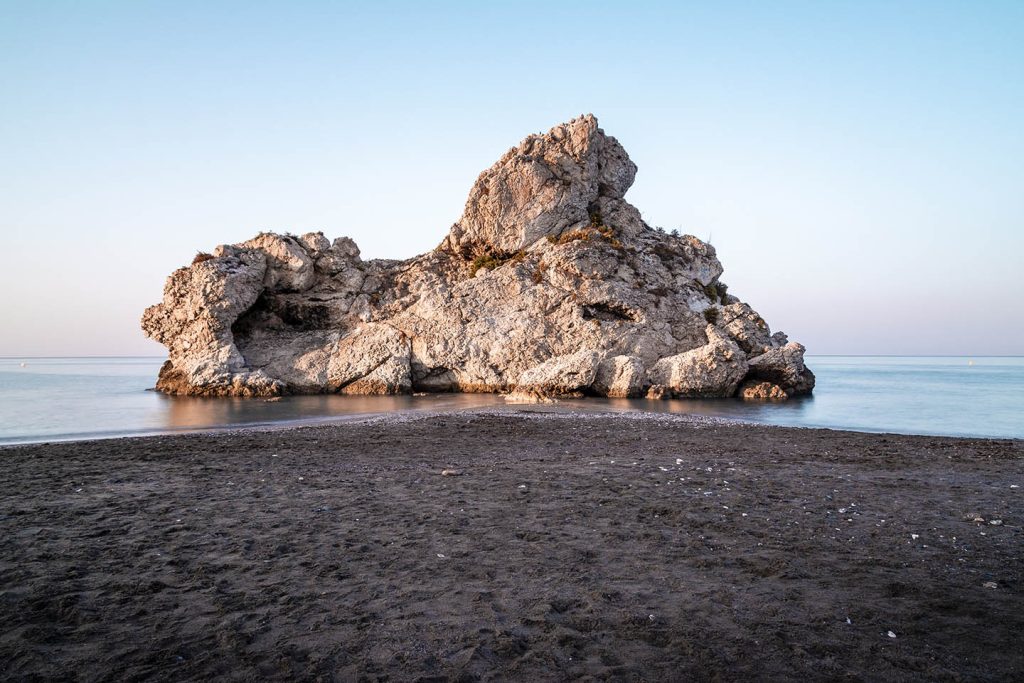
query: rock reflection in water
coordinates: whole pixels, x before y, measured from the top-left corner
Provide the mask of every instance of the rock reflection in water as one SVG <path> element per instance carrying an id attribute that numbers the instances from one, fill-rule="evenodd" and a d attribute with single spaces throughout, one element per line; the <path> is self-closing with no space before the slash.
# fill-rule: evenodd
<path id="1" fill-rule="evenodd" d="M 160 398 L 165 405 L 163 430 L 175 431 L 248 425 L 309 422 L 411 412 L 467 409 L 505 405 L 504 397 L 488 394 L 437 394 L 426 396 L 362 396 L 316 395 L 289 396 L 276 399 L 242 398 L 204 398 L 168 396 L 160 394 Z"/>
<path id="2" fill-rule="evenodd" d="M 800 416 L 810 409 L 814 401 L 814 395 L 779 402 L 743 401 L 736 399 L 691 399 L 669 400 L 625 399 L 593 399 L 605 405 L 605 408 L 617 411 L 641 411 L 679 414 L 691 414 L 763 422 L 779 421 L 783 423 L 799 423 Z"/>
<path id="3" fill-rule="evenodd" d="M 279 400 L 173 398 L 148 390 L 163 358 L 34 358 L 21 367 L 22 359 L 0 359 L 0 444 L 152 434 L 279 423 L 286 425 L 320 421 L 342 421 L 370 415 L 504 407 L 512 411 L 649 411 L 680 414 L 695 413 L 778 425 L 942 435 L 1023 438 L 1021 415 L 1024 358 L 846 357 L 814 357 L 819 383 L 815 396 L 782 402 L 748 403 L 736 399 L 663 401 L 589 398 L 539 406 L 508 404 L 502 396 L 474 394 L 438 394 L 423 396 L 359 397 L 327 395 L 286 397 Z"/>

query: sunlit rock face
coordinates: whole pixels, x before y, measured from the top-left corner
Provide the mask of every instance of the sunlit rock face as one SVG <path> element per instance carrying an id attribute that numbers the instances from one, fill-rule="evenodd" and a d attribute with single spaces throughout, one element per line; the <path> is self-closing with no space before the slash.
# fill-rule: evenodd
<path id="1" fill-rule="evenodd" d="M 581 396 L 728 397 L 756 384 L 743 397 L 778 399 L 811 392 L 815 380 L 803 362 L 804 347 L 771 330 L 761 316 L 725 290 L 714 248 L 690 235 L 670 235 L 647 225 L 624 198 L 637 170 L 620 144 L 589 114 L 527 138 L 481 175 L 471 189 L 464 213 L 435 250 L 408 260 L 362 260 L 357 245 L 346 236 L 331 241 L 319 232 L 298 236 L 262 233 L 244 243 L 220 246 L 169 276 L 162 302 L 144 311 L 142 329 L 170 350 L 156 387 L 171 394 L 218 396 L 271 396 L 289 393 L 391 394 L 413 392 L 507 392 L 538 397 Z"/>

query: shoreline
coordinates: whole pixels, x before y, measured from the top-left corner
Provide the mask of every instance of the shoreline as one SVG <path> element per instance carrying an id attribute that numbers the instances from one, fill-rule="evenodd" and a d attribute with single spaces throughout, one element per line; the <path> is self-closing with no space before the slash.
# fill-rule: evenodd
<path id="1" fill-rule="evenodd" d="M 1007 440 L 892 435 L 733 423 L 668 414 L 584 414 L 521 407 L 369 418 L 355 423 L 7 446 L 0 476 L 0 652 L 10 677 L 277 680 L 554 678 L 710 678 L 964 680 L 1010 679 L 1024 664 L 1017 642 L 1024 625 L 1021 492 L 1024 481 L 1024 442 Z"/>
<path id="2" fill-rule="evenodd" d="M 539 405 L 532 408 L 527 404 L 510 404 L 506 406 L 452 408 L 441 410 L 419 409 L 340 415 L 332 417 L 318 417 L 238 424 L 227 424 L 204 427 L 190 427 L 173 430 L 137 432 L 114 434 L 57 436 L 38 440 L 0 443 L 0 451 L 27 446 L 57 445 L 100 441 L 145 439 L 200 435 L 234 435 L 295 430 L 311 428 L 384 423 L 396 424 L 413 420 L 430 419 L 462 415 L 491 415 L 515 417 L 548 416 L 562 415 L 589 418 L 636 415 L 627 419 L 667 419 L 689 424 L 712 422 L 716 424 L 740 426 L 746 425 L 771 426 L 747 420 L 697 414 L 662 413 L 637 410 L 576 411 L 571 408 L 561 408 L 551 405 Z"/>
<path id="3" fill-rule="evenodd" d="M 728 417 L 698 413 L 675 412 L 588 405 L 579 409 L 574 402 L 579 401 L 581 406 L 588 399 L 570 399 L 551 404 L 535 404 L 511 402 L 505 405 L 455 407 L 441 409 L 421 408 L 392 410 L 256 422 L 119 433 L 56 435 L 17 441 L 0 442 L 0 453 L 8 449 L 26 446 L 197 435 L 202 434 L 225 435 L 359 424 L 381 421 L 401 422 L 411 419 L 427 419 L 469 414 L 512 416 L 524 416 L 563 415 L 584 418 L 630 416 L 626 419 L 653 420 L 671 420 L 694 425 L 703 423 L 731 426 L 807 430 L 870 435 L 951 439 L 1021 442 L 1024 438 L 999 436 L 937 434 L 821 426 L 776 424 L 738 417 Z M 245 399 L 259 401 L 266 399 Z"/>

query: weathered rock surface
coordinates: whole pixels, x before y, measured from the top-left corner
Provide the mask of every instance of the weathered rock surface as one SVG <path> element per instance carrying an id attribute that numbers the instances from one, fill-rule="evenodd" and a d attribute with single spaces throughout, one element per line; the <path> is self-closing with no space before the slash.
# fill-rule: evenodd
<path id="1" fill-rule="evenodd" d="M 556 235 L 573 226 L 587 222 L 593 206 L 598 199 L 621 200 L 632 183 L 637 169 L 622 147 L 614 138 L 604 135 L 593 116 L 585 116 L 568 123 L 557 126 L 545 135 L 531 135 L 516 148 L 511 149 L 490 169 L 481 174 L 471 190 L 463 216 L 448 235 L 444 246 L 467 255 L 476 255 L 489 252 L 511 253 L 527 247 L 547 235 Z"/>
<path id="2" fill-rule="evenodd" d="M 617 398 L 629 398 L 641 396 L 645 383 L 645 375 L 642 361 L 636 356 L 619 355 L 604 360 L 599 366 L 594 381 L 591 386 L 592 390 L 598 395 Z"/>
<path id="3" fill-rule="evenodd" d="M 515 387 L 516 393 L 550 396 L 580 396 L 584 390 L 594 383 L 602 355 L 593 351 L 585 350 L 570 355 L 554 357 L 522 373 Z"/>
<path id="4" fill-rule="evenodd" d="M 706 329 L 708 343 L 695 349 L 659 360 L 648 373 L 650 384 L 664 386 L 669 396 L 687 398 L 717 398 L 733 396 L 748 370 L 746 356 L 735 341 L 720 334 L 715 326 L 709 325 Z"/>
<path id="5" fill-rule="evenodd" d="M 748 380 L 740 387 L 739 396 L 745 400 L 758 401 L 780 401 L 789 399 L 787 393 L 779 386 L 770 382 L 752 380 Z"/>
<path id="6" fill-rule="evenodd" d="M 541 396 L 734 396 L 744 380 L 772 383 L 789 397 L 812 391 L 814 379 L 803 363 L 803 347 L 772 331 L 758 313 L 725 290 L 714 248 L 692 236 L 670 235 L 647 225 L 624 197 L 637 171 L 623 148 L 588 115 L 530 137 L 508 152 L 474 184 L 462 216 L 436 250 L 406 261 L 362 260 L 357 245 L 346 236 L 330 241 L 321 232 L 295 236 L 264 233 L 238 245 L 223 245 L 169 276 L 162 302 L 146 310 L 141 323 L 146 334 L 168 347 L 169 358 L 158 378 L 157 389 L 173 394 L 254 396 L 327 392 L 388 394 L 415 391 L 517 392 Z"/>
<path id="7" fill-rule="evenodd" d="M 815 383 L 814 375 L 804 364 L 805 346 L 795 342 L 790 342 L 780 347 L 770 349 L 750 360 L 748 377 L 752 380 L 766 381 L 778 386 L 786 392 L 788 397 L 810 393 Z"/>

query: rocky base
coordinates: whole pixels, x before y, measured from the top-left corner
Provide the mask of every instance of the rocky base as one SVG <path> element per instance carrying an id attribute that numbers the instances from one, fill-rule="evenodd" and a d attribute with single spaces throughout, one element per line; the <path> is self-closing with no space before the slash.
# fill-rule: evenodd
<path id="1" fill-rule="evenodd" d="M 155 388 L 159 391 L 170 394 L 206 397 L 273 397 L 288 393 L 288 387 L 282 382 L 275 380 L 260 372 L 241 372 L 223 376 L 221 381 L 205 381 L 201 383 L 195 383 L 194 379 L 184 372 L 175 368 L 170 361 L 166 361 L 161 367 Z"/>
<path id="2" fill-rule="evenodd" d="M 783 401 L 788 399 L 788 393 L 778 385 L 768 382 L 760 382 L 753 380 L 745 383 L 741 388 L 739 396 L 745 400 L 762 401 Z"/>

